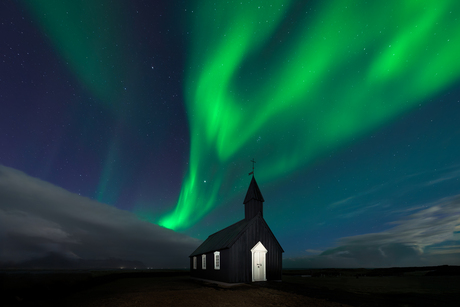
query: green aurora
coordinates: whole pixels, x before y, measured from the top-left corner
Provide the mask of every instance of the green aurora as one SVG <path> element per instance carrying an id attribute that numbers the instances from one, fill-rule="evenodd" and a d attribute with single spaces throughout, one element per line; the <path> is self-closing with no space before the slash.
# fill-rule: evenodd
<path id="1" fill-rule="evenodd" d="M 368 3 L 346 0 L 324 1 L 316 4 L 303 1 L 252 1 L 218 2 L 198 0 L 185 12 L 190 33 L 184 84 L 185 101 L 190 127 L 190 159 L 176 207 L 162 216 L 149 217 L 138 209 L 136 213 L 169 229 L 182 230 L 191 227 L 218 205 L 217 197 L 231 198 L 236 193 L 227 193 L 236 184 L 229 174 L 235 170 L 234 164 L 250 166 L 249 160 L 254 157 L 262 165 L 257 170 L 258 181 L 269 182 L 309 167 L 314 160 L 397 119 L 400 115 L 411 110 L 456 82 L 460 75 L 460 45 L 459 2 L 455 0 L 395 1 L 372 1 Z M 123 19 L 124 1 L 50 1 L 24 0 L 24 4 L 36 18 L 71 70 L 104 107 L 126 122 L 124 103 L 142 98 L 137 94 L 127 94 L 126 87 L 133 88 L 142 80 L 141 69 L 135 65 L 118 65 L 127 62 L 134 63 L 133 52 L 116 41 L 130 41 L 129 20 Z M 117 197 L 118 191 L 108 192 L 107 179 L 115 176 L 109 162 L 117 156 L 118 141 L 115 136 L 108 147 L 97 195 L 99 201 Z M 103 8 L 111 7 L 110 14 Z"/>
<path id="2" fill-rule="evenodd" d="M 123 114 L 121 99 L 125 96 L 124 88 L 129 85 L 119 82 L 119 76 L 128 76 L 137 68 L 127 65 L 115 65 L 122 60 L 127 61 L 131 56 L 132 52 L 123 47 L 118 41 L 126 41 L 126 35 L 129 27 L 124 19 L 122 14 L 125 9 L 123 2 L 119 1 L 114 2 L 103 0 L 93 1 L 89 0 L 77 1 L 53 1 L 25 0 L 24 3 L 39 21 L 56 49 L 82 83 L 109 109 Z M 111 14 L 106 14 L 109 7 Z"/>
<path id="3" fill-rule="evenodd" d="M 374 1 L 369 3 L 341 0 L 325 2 L 314 8 L 292 1 L 244 1 L 217 4 L 210 1 L 200 1 L 192 11 L 189 22 L 193 24 L 193 37 L 190 42 L 188 77 L 185 86 L 187 108 L 189 117 L 191 142 L 189 168 L 175 209 L 159 220 L 159 225 L 176 230 L 189 228 L 218 205 L 216 199 L 222 186 L 235 184 L 226 181 L 232 161 L 249 161 L 249 157 L 265 157 L 264 166 L 258 169 L 258 176 L 267 182 L 306 167 L 317 157 L 371 132 L 422 103 L 457 80 L 460 74 L 460 62 L 456 59 L 460 51 L 460 25 L 456 16 L 460 5 L 457 1 L 402 1 Z"/>
<path id="4" fill-rule="evenodd" d="M 122 1 L 93 0 L 71 1 L 53 1 L 25 0 L 24 4 L 39 22 L 56 50 L 82 85 L 95 97 L 94 102 L 99 104 L 125 125 L 129 120 L 129 105 L 142 99 L 142 93 L 130 90 L 141 84 L 144 77 L 143 71 L 136 60 L 137 55 L 141 50 L 134 52 L 125 45 L 135 45 L 131 36 L 130 22 L 124 13 L 127 9 L 128 5 Z M 97 201 L 110 203 L 116 200 L 120 193 L 120 184 L 115 180 L 110 181 L 115 187 L 107 185 L 110 179 L 122 175 L 112 165 L 113 161 L 119 159 L 120 141 L 115 133 L 110 140 L 96 194 Z M 115 127 L 116 132 L 121 132 L 120 127 Z M 155 87 L 155 83 L 148 86 Z"/>

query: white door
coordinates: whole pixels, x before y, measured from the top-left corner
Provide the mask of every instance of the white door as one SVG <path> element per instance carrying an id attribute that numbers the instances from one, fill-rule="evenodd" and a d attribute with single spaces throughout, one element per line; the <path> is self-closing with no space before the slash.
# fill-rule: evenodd
<path id="1" fill-rule="evenodd" d="M 265 263 L 265 253 L 260 251 L 255 251 L 254 254 L 253 267 L 254 273 L 253 271 L 254 277 L 254 281 L 262 281 L 266 279 L 264 279 Z"/>
<path id="2" fill-rule="evenodd" d="M 266 255 L 267 251 L 260 241 L 251 249 L 252 255 L 252 281 L 265 281 L 266 279 L 266 268 L 265 270 L 266 264 Z"/>

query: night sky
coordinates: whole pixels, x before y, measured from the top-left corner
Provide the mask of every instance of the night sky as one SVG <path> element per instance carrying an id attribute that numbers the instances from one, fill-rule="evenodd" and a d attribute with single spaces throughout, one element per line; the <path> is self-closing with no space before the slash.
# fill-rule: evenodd
<path id="1" fill-rule="evenodd" d="M 188 265 L 188 255 L 209 235 L 244 218 L 243 200 L 250 181 L 251 159 L 255 159 L 255 176 L 265 200 L 263 216 L 284 249 L 284 267 L 371 267 L 460 264 L 460 4 L 457 0 L 393 1 L 214 1 L 6 0 L 0 6 L 0 262 L 19 262 L 53 253 L 76 259 L 101 259 L 111 257 L 141 261 L 153 267 L 178 267 Z"/>

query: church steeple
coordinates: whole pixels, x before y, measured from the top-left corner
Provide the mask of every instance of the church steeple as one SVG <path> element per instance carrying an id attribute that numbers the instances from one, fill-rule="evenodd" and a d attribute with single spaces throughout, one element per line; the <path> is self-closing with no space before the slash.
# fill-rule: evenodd
<path id="1" fill-rule="evenodd" d="M 259 188 L 254 176 L 253 176 L 243 203 L 244 203 L 245 207 L 245 220 L 249 220 L 256 216 L 260 212 L 263 218 L 263 205 L 264 199 Z"/>

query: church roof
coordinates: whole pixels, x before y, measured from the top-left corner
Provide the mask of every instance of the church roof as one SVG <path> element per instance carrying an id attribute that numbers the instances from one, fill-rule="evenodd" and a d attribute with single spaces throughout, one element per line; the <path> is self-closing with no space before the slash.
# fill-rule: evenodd
<path id="1" fill-rule="evenodd" d="M 259 201 L 264 202 L 264 199 L 259 188 L 255 179 L 254 176 L 253 176 L 249 187 L 245 198 L 243 203 L 245 204 L 251 200 L 254 199 Z"/>
<path id="2" fill-rule="evenodd" d="M 270 229 L 263 218 L 259 213 L 255 217 L 248 221 L 249 220 L 244 219 L 221 230 L 209 236 L 189 257 L 190 257 L 214 251 L 230 248 L 233 244 L 246 230 L 250 225 L 260 218 L 265 224 L 277 242 L 277 241 Z"/>
<path id="3" fill-rule="evenodd" d="M 214 251 L 223 249 L 228 248 L 231 246 L 238 236 L 246 227 L 250 222 L 250 221 L 244 219 L 223 229 L 209 236 L 190 256 L 193 256 L 205 253 L 210 251 Z"/>

